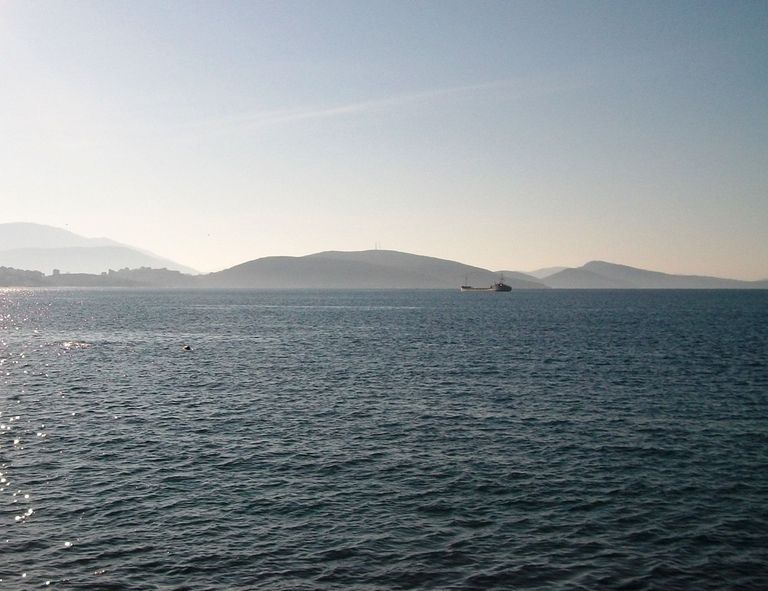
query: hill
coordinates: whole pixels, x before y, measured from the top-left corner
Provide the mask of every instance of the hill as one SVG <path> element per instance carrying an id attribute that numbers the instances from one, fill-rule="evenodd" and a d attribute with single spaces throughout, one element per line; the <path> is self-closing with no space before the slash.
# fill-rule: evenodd
<path id="1" fill-rule="evenodd" d="M 608 277 L 596 273 L 582 267 L 583 268 L 567 268 L 543 279 L 542 282 L 546 283 L 550 287 L 562 289 L 624 289 L 636 287 L 626 281 L 618 280 Z"/>
<path id="2" fill-rule="evenodd" d="M 46 225 L 31 223 L 1 223 L 0 228 L 0 251 L 33 248 L 41 248 L 48 249 L 74 247 L 126 246 L 106 238 L 87 238 L 73 233 L 64 229 Z"/>
<path id="3" fill-rule="evenodd" d="M 578 268 L 565 269 L 541 280 L 549 286 L 554 288 L 577 289 L 725 289 L 766 288 L 765 281 L 753 282 L 704 276 L 668 274 L 602 261 L 591 261 Z"/>
<path id="4" fill-rule="evenodd" d="M 543 268 L 532 271 L 527 272 L 527 276 L 528 275 L 536 279 L 543 279 L 563 270 L 567 269 L 569 267 L 557 266 L 555 267 L 551 267 Z"/>
<path id="5" fill-rule="evenodd" d="M 253 260 L 222 271 L 201 277 L 201 285 L 208 287 L 293 288 L 335 288 L 339 289 L 396 288 L 456 288 L 465 282 L 475 285 L 489 285 L 498 279 L 498 274 L 489 270 L 452 261 L 394 251 L 377 250 L 354 252 L 327 251 L 300 257 L 269 257 Z M 535 281 L 514 277 L 504 280 L 515 289 L 547 289 L 545 285 Z"/>
<path id="6" fill-rule="evenodd" d="M 50 274 L 56 268 L 63 272 L 82 273 L 100 273 L 112 269 L 147 267 L 156 268 L 166 268 L 192 274 L 197 272 L 193 269 L 143 250 L 122 244 L 106 238 L 86 238 L 60 228 L 32 223 L 0 223 L 0 266 L 39 271 Z"/>

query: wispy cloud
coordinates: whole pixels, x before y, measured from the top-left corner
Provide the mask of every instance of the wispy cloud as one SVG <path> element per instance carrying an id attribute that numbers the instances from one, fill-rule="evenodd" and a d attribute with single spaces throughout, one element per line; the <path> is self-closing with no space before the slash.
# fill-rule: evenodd
<path id="1" fill-rule="evenodd" d="M 493 94 L 509 101 L 534 99 L 553 94 L 563 93 L 596 85 L 607 79 L 615 81 L 635 79 L 639 76 L 654 77 L 663 70 L 644 53 L 631 57 L 623 57 L 612 62 L 596 66 L 591 64 L 578 68 L 550 70 L 538 75 L 493 80 L 462 85 L 438 87 L 380 98 L 327 106 L 315 105 L 286 109 L 262 110 L 241 113 L 200 122 L 196 125 L 222 131 L 235 127 L 241 130 L 256 130 L 260 128 L 306 121 L 340 118 L 408 108 L 450 99 L 469 98 L 479 100 Z"/>
<path id="2" fill-rule="evenodd" d="M 430 102 L 441 98 L 508 86 L 510 82 L 490 82 L 479 84 L 433 89 L 407 94 L 402 94 L 380 99 L 369 100 L 328 107 L 315 107 L 257 112 L 243 115 L 239 118 L 241 122 L 257 125 L 266 125 L 308 120 L 333 118 L 351 115 L 370 113 L 422 103 Z"/>
<path id="3" fill-rule="evenodd" d="M 242 113 L 198 122 L 191 126 L 212 130 L 225 131 L 235 127 L 240 130 L 255 130 L 266 127 L 307 121 L 329 119 L 374 113 L 426 104 L 448 98 L 471 97 L 481 93 L 496 91 L 504 92 L 506 97 L 511 100 L 544 94 L 569 88 L 584 81 L 572 76 L 561 76 L 556 79 L 547 80 L 543 79 L 530 80 L 526 79 L 501 80 L 465 85 L 430 89 L 416 92 L 400 94 L 384 98 L 360 101 L 330 106 L 313 106 L 285 109 L 263 110 Z"/>

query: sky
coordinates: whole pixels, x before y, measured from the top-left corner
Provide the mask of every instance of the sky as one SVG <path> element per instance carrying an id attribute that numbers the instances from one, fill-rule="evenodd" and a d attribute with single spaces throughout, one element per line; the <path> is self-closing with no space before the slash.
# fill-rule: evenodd
<path id="1" fill-rule="evenodd" d="M 450 259 L 495 270 L 530 270 L 557 265 L 576 266 L 597 259 L 669 272 L 753 279 L 768 278 L 768 3 L 756 1 L 637 2 L 444 0 L 260 1 L 0 1 L 0 222 L 37 222 L 137 246 L 206 272 L 265 256 L 382 248 Z"/>

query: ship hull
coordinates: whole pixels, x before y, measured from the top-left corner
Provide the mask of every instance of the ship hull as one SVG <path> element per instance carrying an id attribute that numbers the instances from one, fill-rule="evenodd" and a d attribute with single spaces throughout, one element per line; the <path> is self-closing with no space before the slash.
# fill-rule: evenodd
<path id="1" fill-rule="evenodd" d="M 511 291 L 511 287 L 505 284 L 495 284 L 489 287 L 483 287 L 461 286 L 460 289 L 461 292 L 506 292 Z"/>

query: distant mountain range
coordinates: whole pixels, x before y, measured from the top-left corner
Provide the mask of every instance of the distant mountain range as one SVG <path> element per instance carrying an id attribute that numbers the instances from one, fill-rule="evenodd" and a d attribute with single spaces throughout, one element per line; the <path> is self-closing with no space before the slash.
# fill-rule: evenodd
<path id="1" fill-rule="evenodd" d="M 163 268 L 194 274 L 195 270 L 144 250 L 122 244 L 106 238 L 86 238 L 60 228 L 32 223 L 0 223 L 0 266 L 29 270 L 35 270 L 50 274 L 55 268 L 65 273 L 99 273 L 114 269 L 146 267 Z"/>
<path id="2" fill-rule="evenodd" d="M 503 277 L 504 282 L 516 289 L 768 289 L 768 281 L 743 281 L 702 276 L 674 275 L 601 261 L 592 261 L 578 268 L 552 267 L 528 274 L 514 271 L 494 271 L 454 261 L 387 250 L 374 250 L 350 252 L 330 251 L 298 257 L 278 256 L 252 260 L 221 271 L 204 275 L 194 275 L 194 270 L 148 252 L 120 244 L 105 238 L 85 238 L 59 228 L 34 224 L 0 224 L 0 285 L 47 285 L 136 286 L 208 288 L 259 288 L 368 289 L 405 288 L 457 289 L 459 285 L 488 286 Z M 47 277 L 54 269 L 61 271 L 56 275 Z"/>
<path id="3" fill-rule="evenodd" d="M 721 289 L 768 288 L 768 280 L 753 282 L 697 276 L 673 275 L 600 261 L 592 261 L 579 268 L 562 268 L 542 278 L 519 272 L 509 271 L 497 272 L 452 261 L 394 251 L 371 250 L 355 252 L 323 252 L 301 257 L 270 257 L 258 259 L 215 273 L 199 277 L 200 285 L 208 287 L 293 288 L 456 288 L 461 284 L 487 286 L 503 277 L 505 283 L 516 289 Z"/>

